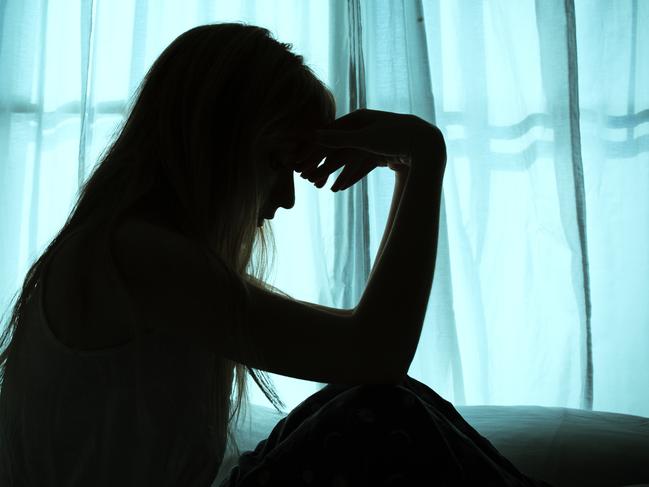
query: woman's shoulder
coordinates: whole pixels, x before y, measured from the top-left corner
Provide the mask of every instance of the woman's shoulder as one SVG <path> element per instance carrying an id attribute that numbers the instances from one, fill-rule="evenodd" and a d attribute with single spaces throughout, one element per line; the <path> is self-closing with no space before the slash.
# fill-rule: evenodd
<path id="1" fill-rule="evenodd" d="M 115 292 L 115 288 L 111 285 L 106 267 L 109 264 L 101 254 L 99 240 L 95 234 L 84 228 L 67 237 L 53 250 L 44 279 L 43 303 L 48 323 L 54 335 L 66 345 L 76 350 L 92 350 L 108 348 L 127 342 L 130 338 L 130 324 L 127 320 L 128 314 L 120 296 Z"/>
<path id="2" fill-rule="evenodd" d="M 53 333 L 65 344 L 77 350 L 95 350 L 120 345 L 128 341 L 132 333 L 127 304 L 110 279 L 115 265 L 130 266 L 128 249 L 136 247 L 138 252 L 150 249 L 154 252 L 160 248 L 173 249 L 174 255 L 182 256 L 191 245 L 191 240 L 183 235 L 173 219 L 145 207 L 137 207 L 123 215 L 114 229 L 108 243 L 113 259 L 108 259 L 105 253 L 105 223 L 84 224 L 74 229 L 53 249 L 44 278 L 44 290 L 43 301 L 48 321 Z"/>
<path id="3" fill-rule="evenodd" d="M 195 254 L 196 242 L 184 232 L 173 222 L 154 213 L 147 213 L 140 212 L 129 214 L 123 217 L 113 231 L 111 237 L 111 249 L 116 259 L 125 265 L 138 256 L 165 257 L 176 256 L 181 259 L 184 254 Z"/>

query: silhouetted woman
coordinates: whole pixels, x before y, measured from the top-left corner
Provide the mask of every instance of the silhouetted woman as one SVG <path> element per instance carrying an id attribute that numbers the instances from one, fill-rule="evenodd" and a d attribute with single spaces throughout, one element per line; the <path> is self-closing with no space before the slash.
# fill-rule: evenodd
<path id="1" fill-rule="evenodd" d="M 282 405 L 259 370 L 330 384 L 296 407 L 255 450 L 237 454 L 240 461 L 225 478 L 223 485 L 329 486 L 426 485 L 541 485 L 525 477 L 459 416 L 451 404 L 406 374 L 417 346 L 430 291 L 435 260 L 441 185 L 446 159 L 444 140 L 438 129 L 415 116 L 360 109 L 335 121 L 334 97 L 288 45 L 275 41 L 264 28 L 233 23 L 194 27 L 177 38 L 154 63 L 137 92 L 127 120 L 91 175 L 65 225 L 29 271 L 3 337 L 3 382 L 0 397 L 0 486 L 209 486 L 216 477 L 246 393 L 246 374 L 250 374 L 275 406 Z M 371 277 L 357 307 L 344 311 L 295 300 L 264 283 L 267 235 L 264 223 L 280 207 L 290 209 L 294 204 L 293 173 L 297 170 L 321 188 L 331 173 L 344 166 L 335 189 L 348 188 L 378 166 L 389 166 L 396 173 L 396 186 L 388 224 Z M 314 131 L 325 128 L 327 132 L 318 140 Z M 261 267 L 251 260 L 259 250 Z"/>

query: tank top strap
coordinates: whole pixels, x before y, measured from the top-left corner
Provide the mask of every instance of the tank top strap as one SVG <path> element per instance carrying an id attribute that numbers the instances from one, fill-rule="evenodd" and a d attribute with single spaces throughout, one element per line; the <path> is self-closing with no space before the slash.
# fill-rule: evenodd
<path id="1" fill-rule="evenodd" d="M 136 314 L 133 309 L 132 304 L 124 287 L 123 282 L 115 265 L 110 238 L 112 235 L 110 226 L 103 230 L 98 241 L 101 248 L 101 260 L 107 273 L 108 278 L 120 299 L 126 306 L 129 321 L 134 339 L 126 343 L 104 349 L 88 350 L 78 350 L 70 348 L 61 342 L 53 333 L 45 310 L 44 297 L 46 291 L 45 286 L 53 257 L 60 250 L 61 246 L 75 236 L 88 230 L 87 225 L 82 224 L 62 237 L 47 257 L 43 264 L 43 271 L 36 290 L 36 303 L 38 311 L 40 324 L 38 327 L 49 342 L 53 343 L 55 347 L 69 354 L 84 357 L 98 357 L 128 351 L 136 345 L 140 344 L 143 334 L 136 322 Z"/>

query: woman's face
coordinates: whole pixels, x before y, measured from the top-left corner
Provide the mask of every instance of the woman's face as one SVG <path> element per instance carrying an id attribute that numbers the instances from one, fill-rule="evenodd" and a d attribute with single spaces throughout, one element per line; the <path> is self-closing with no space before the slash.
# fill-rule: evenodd
<path id="1" fill-rule="evenodd" d="M 284 146 L 268 152 L 266 156 L 262 160 L 262 165 L 261 182 L 265 189 L 265 199 L 259 214 L 258 219 L 257 226 L 262 226 L 264 219 L 272 219 L 276 211 L 279 207 L 290 209 L 294 206 L 295 202 L 294 173 L 297 160 L 296 155 L 295 146 Z"/>

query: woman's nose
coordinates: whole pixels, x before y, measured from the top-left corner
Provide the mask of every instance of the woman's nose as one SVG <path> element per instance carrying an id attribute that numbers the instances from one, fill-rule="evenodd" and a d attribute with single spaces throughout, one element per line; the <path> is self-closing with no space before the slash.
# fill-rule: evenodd
<path id="1" fill-rule="evenodd" d="M 284 179 L 281 187 L 280 192 L 281 197 L 280 206 L 286 209 L 290 209 L 294 207 L 295 201 L 295 195 L 294 180 L 293 171 L 291 170 L 289 175 Z"/>

